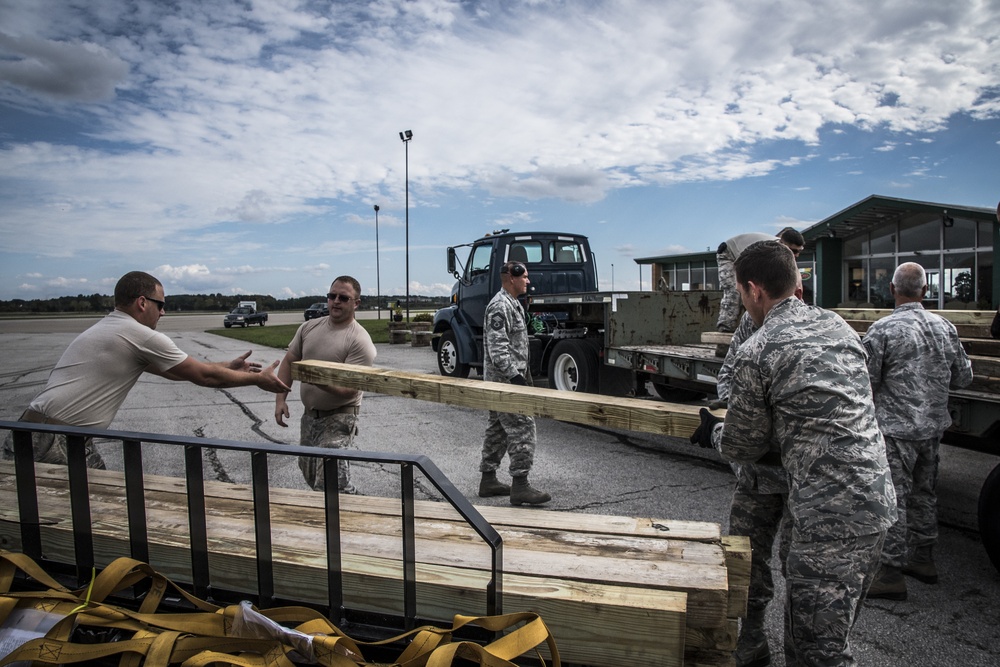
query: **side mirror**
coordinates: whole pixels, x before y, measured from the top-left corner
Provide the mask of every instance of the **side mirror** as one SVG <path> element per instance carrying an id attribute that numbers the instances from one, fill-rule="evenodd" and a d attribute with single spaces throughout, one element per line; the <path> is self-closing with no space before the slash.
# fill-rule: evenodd
<path id="1" fill-rule="evenodd" d="M 456 269 L 456 253 L 454 247 L 447 247 L 447 268 L 448 272 L 457 278 L 458 276 Z"/>

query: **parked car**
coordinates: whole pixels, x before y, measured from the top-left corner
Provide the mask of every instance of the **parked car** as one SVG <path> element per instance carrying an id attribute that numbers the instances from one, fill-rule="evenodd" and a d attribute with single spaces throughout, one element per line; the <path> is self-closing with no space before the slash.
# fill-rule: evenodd
<path id="1" fill-rule="evenodd" d="M 304 319 L 307 320 L 327 316 L 329 315 L 328 305 L 327 302 L 317 302 L 308 307 L 304 312 Z"/>
<path id="2" fill-rule="evenodd" d="M 230 312 L 224 319 L 224 327 L 229 328 L 236 326 L 246 327 L 252 324 L 258 324 L 263 327 L 268 319 L 268 313 L 256 312 L 255 307 L 245 306 L 240 306 Z"/>

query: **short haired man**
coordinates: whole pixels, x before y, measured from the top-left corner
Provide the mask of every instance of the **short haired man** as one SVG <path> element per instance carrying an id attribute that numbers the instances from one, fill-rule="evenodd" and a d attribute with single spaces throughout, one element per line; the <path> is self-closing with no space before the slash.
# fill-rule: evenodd
<path id="1" fill-rule="evenodd" d="M 717 324 L 717 330 L 730 333 L 735 331 L 738 322 L 741 303 L 740 295 L 737 289 L 734 271 L 734 263 L 744 249 L 753 243 L 760 241 L 777 239 L 791 250 L 795 258 L 801 253 L 805 242 L 801 233 L 790 227 L 786 227 L 775 237 L 762 233 L 747 233 L 735 236 L 720 244 L 717 250 L 717 258 L 720 287 L 723 292 Z"/>
<path id="2" fill-rule="evenodd" d="M 863 347 L 857 334 L 837 314 L 804 304 L 793 296 L 797 269 L 793 254 L 778 242 L 766 241 L 750 245 L 735 262 L 737 282 L 745 307 L 759 330 L 740 346 L 735 361 L 729 405 L 724 425 L 703 409 L 702 422 L 725 458 L 742 464 L 755 463 L 774 453 L 779 454 L 789 482 L 788 510 L 794 523 L 786 564 L 786 648 L 795 654 L 785 658 L 792 665 L 854 665 L 848 639 L 865 593 L 876 572 L 886 531 L 896 517 L 895 499 L 883 441 L 875 416 Z"/>
<path id="3" fill-rule="evenodd" d="M 791 522 L 785 511 L 788 494 L 788 483 L 778 455 L 773 454 L 753 464 L 732 464 L 736 480 L 730 508 L 729 534 L 748 536 L 752 553 L 747 612 L 741 624 L 735 654 L 737 667 L 768 664 L 770 660 L 770 648 L 764 629 L 764 624 L 767 606 L 773 598 L 774 584 L 770 563 L 775 540 L 781 530 L 779 557 L 783 572 L 791 537 Z M 718 374 L 717 391 L 719 400 L 709 405 L 714 409 L 727 406 L 730 393 L 730 381 L 737 351 L 744 342 L 759 329 L 749 314 L 745 312 L 731 340 L 725 360 Z M 803 295 L 802 273 L 796 272 L 797 281 L 794 296 L 801 300 Z M 692 436 L 692 442 L 698 443 L 699 438 Z"/>
<path id="4" fill-rule="evenodd" d="M 501 288 L 488 304 L 484 315 L 484 381 L 530 386 L 528 331 L 525 314 L 517 298 L 526 293 L 530 284 L 527 267 L 519 262 L 506 262 L 501 269 Z M 530 416 L 490 410 L 482 448 L 480 468 L 482 475 L 478 493 L 480 497 L 509 495 L 511 505 L 547 503 L 551 498 L 549 494 L 532 488 L 527 479 L 532 466 L 536 442 L 535 420 Z M 513 484 L 509 486 L 497 479 L 496 472 L 505 453 L 509 456 L 509 469 Z"/>
<path id="5" fill-rule="evenodd" d="M 184 380 L 202 386 L 220 388 L 254 385 L 271 392 L 287 391 L 287 387 L 274 375 L 277 361 L 262 372 L 259 364 L 246 362 L 250 352 L 224 363 L 207 363 L 196 360 L 178 349 L 171 339 L 154 330 L 165 309 L 165 295 L 161 282 L 147 272 L 133 271 L 121 277 L 114 290 L 115 310 L 76 337 L 64 352 L 50 374 L 45 387 L 31 402 L 20 421 L 105 429 L 110 425 L 129 392 L 144 371 L 177 381 Z M 66 437 L 37 433 L 32 436 L 36 462 L 66 464 Z M 89 438 L 86 443 L 88 467 L 105 469 L 104 462 Z M 14 452 L 6 441 L 3 455 L 8 459 Z"/>
<path id="6" fill-rule="evenodd" d="M 334 280 L 327 295 L 329 313 L 327 317 L 314 318 L 300 325 L 290 343 L 277 375 L 288 387 L 292 386 L 291 364 L 306 359 L 372 366 L 377 352 L 368 332 L 355 318 L 356 309 L 360 303 L 361 285 L 352 276 L 340 276 Z M 302 382 L 300 388 L 304 411 L 300 421 L 300 445 L 305 446 L 340 449 L 350 447 L 357 432 L 357 423 L 363 392 L 350 388 Z M 297 459 L 305 480 L 313 490 L 324 491 L 323 459 L 316 457 L 302 456 Z M 338 488 L 341 493 L 355 494 L 357 490 L 351 482 L 349 462 L 341 459 L 338 463 Z M 286 392 L 275 395 L 275 419 L 280 426 L 287 427 L 285 420 L 290 414 Z"/>
<path id="7" fill-rule="evenodd" d="M 955 325 L 946 319 L 924 309 L 922 303 L 928 289 L 924 267 L 914 262 L 905 262 L 896 268 L 889 288 L 896 306 L 891 314 L 873 323 L 865 334 L 864 345 L 869 354 L 868 365 L 878 422 L 885 441 L 897 499 L 898 520 L 888 532 L 882 554 L 880 573 L 868 593 L 868 597 L 906 600 L 907 590 L 904 573 L 927 583 L 936 583 L 938 577 L 931 552 L 938 536 L 935 486 L 937 477 L 940 439 L 952 422 L 948 409 L 949 389 L 968 386 L 974 377 L 971 362 L 961 343 Z"/>

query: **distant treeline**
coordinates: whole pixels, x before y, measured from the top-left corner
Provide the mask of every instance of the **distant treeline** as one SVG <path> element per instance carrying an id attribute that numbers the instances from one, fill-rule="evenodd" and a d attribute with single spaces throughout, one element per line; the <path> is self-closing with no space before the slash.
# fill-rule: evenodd
<path id="1" fill-rule="evenodd" d="M 192 295 L 168 295 L 166 310 L 170 312 L 209 311 L 227 312 L 235 308 L 240 301 L 256 301 L 261 311 L 303 310 L 312 304 L 326 300 L 325 295 L 278 299 L 269 295 L 239 295 L 207 294 Z M 93 294 L 31 300 L 15 299 L 7 301 L 0 300 L 0 313 L 102 313 L 111 311 L 114 307 L 113 296 Z M 411 295 L 411 308 L 425 309 L 442 307 L 448 303 L 448 297 L 428 297 Z M 405 296 L 390 296 L 382 295 L 382 309 L 389 309 L 398 301 L 405 305 Z M 378 308 L 378 297 L 364 295 L 362 299 L 361 309 L 374 310 Z"/>

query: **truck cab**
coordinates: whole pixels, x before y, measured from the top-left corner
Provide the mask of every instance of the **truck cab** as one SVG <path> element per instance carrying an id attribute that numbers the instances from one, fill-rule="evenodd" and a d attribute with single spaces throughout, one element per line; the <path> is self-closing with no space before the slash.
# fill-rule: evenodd
<path id="1" fill-rule="evenodd" d="M 468 377 L 472 367 L 481 373 L 483 361 L 483 321 L 488 303 L 501 288 L 500 269 L 506 261 L 522 262 L 528 269 L 530 289 L 526 299 L 543 294 L 589 292 L 597 290 L 597 269 L 587 238 L 581 235 L 550 232 L 526 232 L 512 233 L 507 230 L 500 230 L 467 244 L 447 248 L 447 269 L 457 280 L 452 290 L 451 304 L 435 313 L 433 331 L 436 335 L 432 341 L 441 374 L 450 377 Z M 463 248 L 469 248 L 467 255 L 463 252 Z"/>

